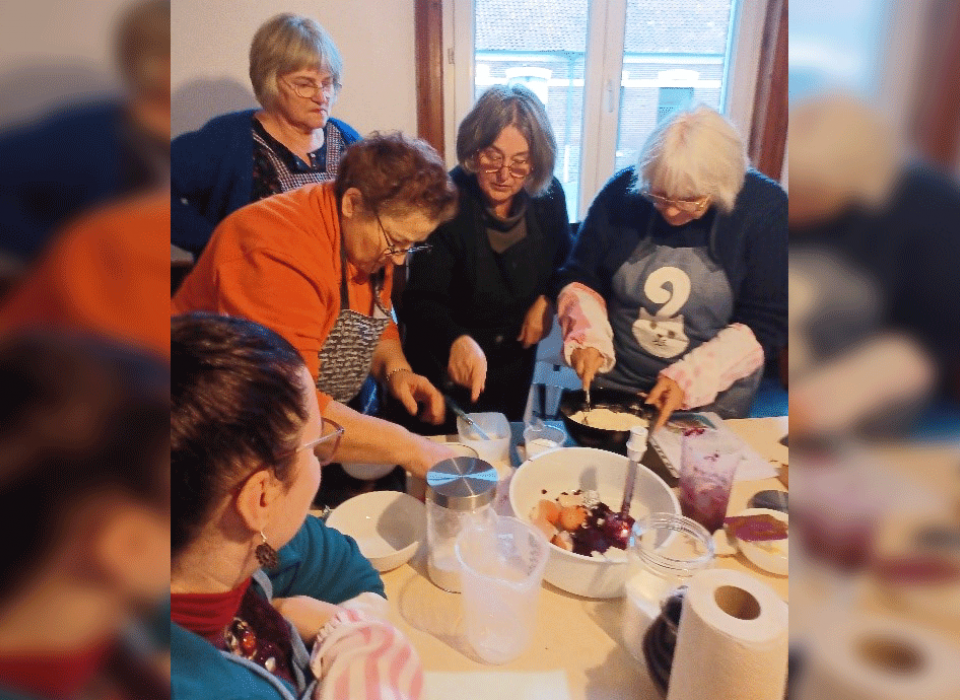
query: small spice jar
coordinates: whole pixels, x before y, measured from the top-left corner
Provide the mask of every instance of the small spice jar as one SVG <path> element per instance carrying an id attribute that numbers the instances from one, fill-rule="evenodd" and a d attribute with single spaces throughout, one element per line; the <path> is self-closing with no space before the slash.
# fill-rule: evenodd
<path id="1" fill-rule="evenodd" d="M 426 496 L 428 553 L 428 573 L 432 581 L 439 587 L 452 592 L 460 592 L 460 569 L 454 548 L 458 534 L 471 522 L 496 517 L 491 507 L 498 482 L 498 473 L 492 465 L 478 458 L 463 456 L 441 461 L 429 470 L 426 476 Z"/>

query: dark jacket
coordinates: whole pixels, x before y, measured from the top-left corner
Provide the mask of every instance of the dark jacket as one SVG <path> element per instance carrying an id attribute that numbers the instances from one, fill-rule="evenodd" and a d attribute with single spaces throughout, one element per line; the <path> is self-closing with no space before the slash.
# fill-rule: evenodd
<path id="1" fill-rule="evenodd" d="M 454 219 L 438 228 L 427 241 L 433 246 L 431 251 L 413 256 L 403 297 L 402 318 L 407 327 L 405 350 L 415 369 L 422 371 L 429 362 L 440 372 L 447 367 L 451 343 L 462 334 L 470 334 L 488 354 L 498 338 L 505 342 L 513 341 L 519 334 L 526 312 L 539 295 L 548 293 L 552 279 L 570 251 L 570 236 L 565 197 L 559 181 L 554 177 L 546 194 L 529 200 L 526 213 L 527 236 L 500 254 L 495 253 L 489 243 L 483 216 L 485 204 L 475 177 L 457 166 L 450 174 L 460 192 L 459 211 Z M 435 379 L 436 371 L 426 375 Z"/>
<path id="2" fill-rule="evenodd" d="M 211 120 L 199 130 L 178 136 L 171 142 L 171 243 L 197 254 L 204 248 L 217 224 L 229 214 L 250 202 L 253 184 L 253 151 L 252 116 L 257 110 L 252 109 L 219 116 Z M 359 134 L 350 126 L 339 120 L 330 118 L 326 129 L 335 128 L 340 131 L 346 144 L 350 145 L 360 139 Z"/>

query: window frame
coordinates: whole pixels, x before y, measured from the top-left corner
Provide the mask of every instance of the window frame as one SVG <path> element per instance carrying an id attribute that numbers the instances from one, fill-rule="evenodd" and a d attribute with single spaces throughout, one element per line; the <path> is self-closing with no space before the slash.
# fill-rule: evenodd
<path id="1" fill-rule="evenodd" d="M 585 75 L 598 75 L 600 80 L 588 80 L 585 86 L 582 132 L 579 215 L 581 219 L 595 195 L 613 173 L 619 128 L 620 89 L 626 20 L 626 0 L 609 0 L 605 2 L 591 1 L 589 5 L 585 65 Z M 730 60 L 721 100 L 721 109 L 749 141 L 755 128 L 755 103 L 758 92 L 765 100 L 778 100 L 778 91 L 757 78 L 777 65 L 772 55 L 763 56 L 761 51 L 769 13 L 781 0 L 739 0 L 732 21 L 737 29 L 728 38 Z M 422 7 L 440 2 L 442 6 L 442 33 L 443 93 L 443 153 L 449 168 L 457 163 L 455 143 L 457 126 L 474 104 L 475 0 L 416 0 L 418 17 Z M 765 131 L 786 130 L 785 115 L 773 114 L 777 121 L 764 127 Z M 418 48 L 418 63 L 428 60 Z M 421 122 L 421 134 L 426 130 Z"/>

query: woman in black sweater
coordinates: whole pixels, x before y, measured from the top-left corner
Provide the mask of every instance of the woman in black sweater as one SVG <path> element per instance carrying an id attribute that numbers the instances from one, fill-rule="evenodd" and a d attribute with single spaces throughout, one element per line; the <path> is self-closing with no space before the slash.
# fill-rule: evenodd
<path id="1" fill-rule="evenodd" d="M 458 166 L 450 173 L 460 192 L 459 214 L 431 235 L 432 250 L 411 258 L 407 284 L 402 297 L 401 315 L 408 331 L 403 350 L 414 369 L 448 392 L 469 411 L 500 411 L 513 421 L 522 419 L 534 370 L 537 343 L 551 330 L 554 309 L 546 294 L 571 245 L 564 192 L 553 174 L 557 146 L 543 105 L 531 90 L 519 85 L 493 87 L 486 91 L 460 125 L 457 138 Z"/>

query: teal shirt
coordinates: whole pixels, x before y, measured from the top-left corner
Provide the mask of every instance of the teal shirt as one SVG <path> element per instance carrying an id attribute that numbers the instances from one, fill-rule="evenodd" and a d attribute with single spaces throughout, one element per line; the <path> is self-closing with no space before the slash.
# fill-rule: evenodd
<path id="1" fill-rule="evenodd" d="M 173 699 L 262 700 L 272 698 L 291 700 L 310 697 L 315 683 L 309 668 L 309 652 L 296 632 L 292 631 L 294 672 L 298 679 L 297 688 L 250 661 L 217 649 L 205 639 L 171 622 L 171 678 Z M 293 540 L 280 550 L 281 565 L 277 571 L 268 575 L 259 570 L 254 576 L 254 584 L 267 598 L 305 595 L 336 604 L 368 591 L 384 596 L 384 586 L 379 574 L 362 554 L 354 540 L 328 527 L 318 518 L 309 516 Z"/>

